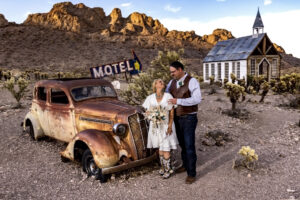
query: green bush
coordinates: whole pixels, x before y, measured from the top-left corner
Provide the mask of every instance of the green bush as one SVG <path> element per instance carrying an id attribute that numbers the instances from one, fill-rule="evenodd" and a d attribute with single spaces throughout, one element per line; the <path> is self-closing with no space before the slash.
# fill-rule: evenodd
<path id="1" fill-rule="evenodd" d="M 152 82 L 156 79 L 160 78 L 167 84 L 172 78 L 169 71 L 169 67 L 171 63 L 175 61 L 180 60 L 181 55 L 183 54 L 183 50 L 179 50 L 178 52 L 174 51 L 169 51 L 165 52 L 161 51 L 158 52 L 158 56 L 151 62 L 151 67 L 145 72 L 133 77 L 132 81 L 128 87 L 125 91 L 121 91 L 120 95 L 122 99 L 123 99 L 128 103 L 134 105 L 141 105 L 146 97 L 152 93 L 153 93 L 152 88 Z"/>

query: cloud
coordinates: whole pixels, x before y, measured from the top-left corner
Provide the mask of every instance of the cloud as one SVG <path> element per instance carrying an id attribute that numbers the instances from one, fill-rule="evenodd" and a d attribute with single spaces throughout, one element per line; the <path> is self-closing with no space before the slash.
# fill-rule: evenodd
<path id="1" fill-rule="evenodd" d="M 171 6 L 170 4 L 167 5 L 163 8 L 167 11 L 175 13 L 181 10 L 181 7 L 176 7 L 176 8 Z"/>
<path id="2" fill-rule="evenodd" d="M 122 3 L 121 6 L 122 7 L 127 7 L 131 6 L 132 3 L 130 2 L 126 3 Z"/>
<path id="3" fill-rule="evenodd" d="M 268 5 L 272 4 L 272 0 L 264 0 L 264 5 Z"/>
<path id="4" fill-rule="evenodd" d="M 210 21 L 205 22 L 203 21 L 192 20 L 188 18 L 165 18 L 160 20 L 162 24 L 170 30 L 190 31 L 193 30 L 199 35 L 210 34 L 217 28 L 222 28 L 232 32 L 235 37 L 240 37 L 250 35 L 252 34 L 252 27 L 255 19 L 255 15 L 251 16 L 246 16 L 224 17 L 220 18 Z M 298 10 L 293 10 L 284 12 L 276 13 L 270 13 L 262 14 L 262 18 L 264 25 L 264 30 L 268 35 L 271 41 L 283 47 L 287 53 L 291 53 L 296 57 L 300 58 L 300 49 L 298 44 L 300 44 L 300 39 L 299 35 L 300 31 L 300 27 L 294 25 L 294 19 L 300 19 L 300 9 Z"/>

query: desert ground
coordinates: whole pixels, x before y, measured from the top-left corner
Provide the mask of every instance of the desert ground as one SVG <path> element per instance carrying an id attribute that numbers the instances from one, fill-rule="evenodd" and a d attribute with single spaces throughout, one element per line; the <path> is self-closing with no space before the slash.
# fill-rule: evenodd
<path id="1" fill-rule="evenodd" d="M 66 144 L 47 138 L 37 141 L 33 141 L 28 134 L 24 133 L 20 125 L 31 104 L 31 92 L 27 93 L 26 97 L 22 102 L 23 108 L 14 110 L 15 101 L 7 90 L 0 88 L 0 115 L 1 136 L 0 145 L 1 150 L 0 169 L 0 199 L 197 199 L 214 200 L 218 199 L 247 200 L 251 199 L 268 200 L 300 199 L 300 128 L 298 124 L 300 119 L 300 110 L 279 106 L 288 102 L 291 97 L 287 96 L 269 94 L 266 98 L 264 103 L 256 103 L 260 97 L 248 95 L 243 103 L 238 104 L 239 108 L 245 109 L 248 113 L 245 118 L 240 119 L 227 116 L 221 112 L 232 107 L 223 89 L 217 89 L 217 93 L 209 95 L 210 88 L 202 89 L 202 95 L 203 99 L 199 107 L 198 118 L 198 124 L 196 132 L 197 168 L 196 182 L 190 185 L 185 184 L 186 173 L 176 174 L 166 180 L 162 179 L 157 172 L 159 167 L 157 163 L 151 163 L 147 165 L 115 174 L 105 184 L 86 176 L 79 163 L 70 162 L 66 163 L 61 162 L 59 152 L 65 149 Z M 256 150 L 259 157 L 254 170 L 249 170 L 243 167 L 232 168 L 234 159 L 239 159 L 237 152 L 243 145 L 248 145 Z M 206 133 L 214 130 L 220 130 L 229 135 L 230 140 L 225 141 L 222 146 L 216 146 L 210 138 L 206 138 Z M 172 152 L 180 165 L 179 151 Z M 30 85 L 31 90 L 34 85 Z"/>

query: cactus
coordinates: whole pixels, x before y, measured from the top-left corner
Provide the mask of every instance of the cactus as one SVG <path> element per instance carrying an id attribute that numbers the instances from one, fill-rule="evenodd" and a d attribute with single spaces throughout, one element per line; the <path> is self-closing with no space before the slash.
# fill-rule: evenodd
<path id="1" fill-rule="evenodd" d="M 270 88 L 270 84 L 266 81 L 262 83 L 260 87 L 261 87 L 262 90 L 260 102 L 263 102 L 265 97 L 267 94 Z"/>
<path id="2" fill-rule="evenodd" d="M 242 96 L 242 97 L 245 96 L 245 88 L 240 86 L 236 84 L 231 83 L 227 82 L 229 83 L 226 83 L 226 88 L 225 86 L 226 92 L 227 97 L 229 97 L 232 104 L 232 110 L 234 111 L 236 108 L 236 104 L 239 98 Z"/>
<path id="3" fill-rule="evenodd" d="M 180 60 L 180 56 L 183 54 L 182 50 L 177 51 L 179 52 L 173 51 L 169 51 L 165 52 L 159 51 L 158 55 L 151 63 L 151 68 L 150 68 L 144 73 L 140 73 L 139 76 L 134 76 L 127 90 L 121 92 L 120 96 L 128 103 L 134 105 L 140 105 L 147 96 L 153 92 L 152 89 L 152 84 L 153 80 L 160 78 L 161 79 L 167 84 L 172 78 L 170 75 L 169 68 L 170 65 L 173 61 Z"/>
<path id="4" fill-rule="evenodd" d="M 8 89 L 8 90 L 13 96 L 16 100 L 17 102 L 17 108 L 21 107 L 21 105 L 20 101 L 25 95 L 26 90 L 28 86 L 28 81 L 22 78 L 20 78 L 17 80 L 13 77 L 4 82 L 4 88 Z M 15 89 L 16 84 L 18 87 L 18 91 L 16 90 Z"/>
<path id="5" fill-rule="evenodd" d="M 211 76 L 209 77 L 210 81 L 210 85 L 213 85 L 215 81 L 215 77 L 213 76 Z"/>
<path id="6" fill-rule="evenodd" d="M 235 83 L 237 79 L 235 75 L 236 74 L 231 73 L 230 76 L 233 84 L 234 83 Z"/>

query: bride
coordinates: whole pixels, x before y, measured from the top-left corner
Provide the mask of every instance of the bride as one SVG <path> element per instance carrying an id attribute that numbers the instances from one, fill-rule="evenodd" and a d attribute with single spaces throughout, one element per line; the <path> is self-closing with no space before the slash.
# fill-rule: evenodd
<path id="1" fill-rule="evenodd" d="M 177 149 L 178 140 L 177 140 L 174 122 L 173 121 L 174 113 L 174 109 L 172 104 L 168 104 L 168 100 L 173 98 L 171 94 L 164 92 L 165 88 L 165 83 L 160 79 L 155 79 L 152 85 L 153 91 L 154 93 L 148 96 L 142 106 L 146 109 L 146 116 L 151 119 L 151 112 L 156 111 L 158 109 L 162 112 L 164 116 L 159 121 L 150 119 L 149 133 L 148 137 L 147 148 L 159 148 L 159 153 L 161 168 L 158 173 L 164 177 L 162 178 L 169 178 L 173 172 L 171 165 L 171 156 L 170 151 L 173 149 Z"/>

